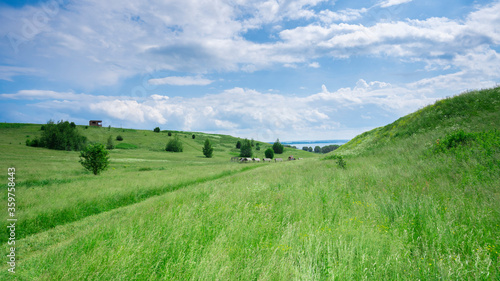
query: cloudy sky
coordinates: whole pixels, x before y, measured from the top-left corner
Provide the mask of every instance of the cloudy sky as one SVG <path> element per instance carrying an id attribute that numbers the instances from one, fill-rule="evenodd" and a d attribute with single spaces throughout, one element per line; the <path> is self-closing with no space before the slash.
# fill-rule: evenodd
<path id="1" fill-rule="evenodd" d="M 438 99 L 472 89 L 492 87 L 500 83 L 500 1 L 372 0 L 351 1 L 343 0 L 151 0 L 145 1 L 119 0 L 85 0 L 19 1 L 0 1 L 0 122 L 46 123 L 49 119 L 68 120 L 84 126 L 91 119 L 102 119 L 104 126 L 151 129 L 155 128 L 222 133 L 265 141 L 294 140 L 348 139 L 367 130 L 385 125 Z"/>

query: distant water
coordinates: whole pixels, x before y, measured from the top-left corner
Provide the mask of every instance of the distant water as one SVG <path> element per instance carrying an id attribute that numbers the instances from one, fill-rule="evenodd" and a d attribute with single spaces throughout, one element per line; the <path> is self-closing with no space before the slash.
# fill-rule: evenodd
<path id="1" fill-rule="evenodd" d="M 319 140 L 317 141 L 288 141 L 280 142 L 284 145 L 296 146 L 298 149 L 302 149 L 304 147 L 314 147 L 318 146 L 322 147 L 330 145 L 342 145 L 348 142 L 350 140 Z M 273 143 L 272 141 L 271 144 Z"/>

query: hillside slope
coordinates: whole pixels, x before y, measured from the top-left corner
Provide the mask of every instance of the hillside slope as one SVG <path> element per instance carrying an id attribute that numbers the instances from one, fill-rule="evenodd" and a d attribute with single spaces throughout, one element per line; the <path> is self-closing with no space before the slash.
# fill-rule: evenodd
<path id="1" fill-rule="evenodd" d="M 437 101 L 436 103 L 425 107 L 415 112 L 405 116 L 390 124 L 372 130 L 359 135 L 343 146 L 337 152 L 352 154 L 371 148 L 382 146 L 395 141 L 408 139 L 415 135 L 424 136 L 430 140 L 435 137 L 460 129 L 469 132 L 477 132 L 494 129 L 500 129 L 500 87 L 496 88 L 469 92 L 452 97 Z"/>

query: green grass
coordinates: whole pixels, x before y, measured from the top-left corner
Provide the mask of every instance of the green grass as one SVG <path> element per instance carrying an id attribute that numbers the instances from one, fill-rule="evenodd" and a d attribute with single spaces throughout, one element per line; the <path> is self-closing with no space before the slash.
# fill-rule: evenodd
<path id="1" fill-rule="evenodd" d="M 45 218 L 55 225 L 35 231 L 16 242 L 18 261 L 16 280 L 374 280 L 498 280 L 500 276 L 500 133 L 498 89 L 465 94 L 475 98 L 454 97 L 445 101 L 453 109 L 473 109 L 471 113 L 447 111 L 437 105 L 421 109 L 417 115 L 430 120 L 424 122 L 415 116 L 402 123 L 405 117 L 395 123 L 362 135 L 321 161 L 318 155 L 304 152 L 305 160 L 280 163 L 241 164 L 228 162 L 236 139 L 226 136 L 209 136 L 221 150 L 213 159 L 202 158 L 201 147 L 204 137 L 197 132 L 195 141 L 185 132 L 184 153 L 168 153 L 157 150 L 156 142 L 165 144 L 166 134 L 141 131 L 120 132 L 126 141 L 138 145 L 136 150 L 112 150 L 112 169 L 97 177 L 86 173 L 78 165 L 76 152 L 52 151 L 7 143 L 33 134 L 28 127 L 4 129 L 8 138 L 0 143 L 0 151 L 7 161 L 4 166 L 15 165 L 20 177 L 16 196 L 21 200 L 19 214 L 26 221 L 44 218 L 43 213 L 54 214 Z M 74 220 L 59 221 L 58 211 L 79 209 Z M 10 278 L 5 262 L 0 269 L 0 279 Z M 346 162 L 345 169 L 336 164 L 340 154 Z M 440 119 L 436 110 L 453 116 Z M 86 213 L 100 204 L 101 210 L 92 214 Z M 35 155 L 33 164 L 28 159 L 28 155 Z M 446 140 L 453 140 L 454 145 L 448 146 Z M 119 198 L 135 198 L 129 202 Z M 28 225 L 19 224 L 20 231 Z"/>

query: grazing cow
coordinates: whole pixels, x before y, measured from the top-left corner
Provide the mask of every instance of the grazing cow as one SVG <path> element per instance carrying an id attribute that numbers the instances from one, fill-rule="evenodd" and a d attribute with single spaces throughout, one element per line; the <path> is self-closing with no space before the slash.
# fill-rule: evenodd
<path id="1" fill-rule="evenodd" d="M 241 157 L 240 162 L 248 162 L 252 161 L 252 158 L 242 158 Z"/>
<path id="2" fill-rule="evenodd" d="M 275 162 L 283 162 L 283 159 L 281 158 L 275 158 Z"/>
<path id="3" fill-rule="evenodd" d="M 258 158 L 253 158 L 252 160 L 255 162 L 260 162 L 260 159 Z"/>
<path id="4" fill-rule="evenodd" d="M 271 162 L 272 159 L 270 158 L 264 158 L 263 161 L 266 162 Z"/>

